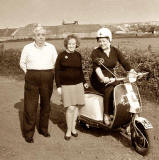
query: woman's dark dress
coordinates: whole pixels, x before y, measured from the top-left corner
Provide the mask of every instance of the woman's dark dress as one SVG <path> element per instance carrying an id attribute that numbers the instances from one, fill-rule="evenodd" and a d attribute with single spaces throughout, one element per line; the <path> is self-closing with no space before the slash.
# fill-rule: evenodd
<path id="1" fill-rule="evenodd" d="M 112 99 L 113 99 L 112 95 L 114 87 L 118 84 L 116 82 L 105 87 L 105 84 L 100 82 L 100 81 L 95 71 L 97 67 L 100 67 L 105 77 L 109 77 L 110 78 L 114 77 L 110 72 L 101 65 L 99 64 L 98 59 L 99 58 L 103 58 L 104 60 L 103 65 L 106 66 L 112 73 L 114 70 L 114 68 L 117 64 L 118 61 L 123 67 L 126 71 L 129 71 L 131 68 L 129 64 L 123 56 L 121 52 L 116 48 L 112 46 L 111 45 L 109 57 L 105 54 L 101 48 L 94 49 L 91 55 L 92 60 L 93 64 L 93 71 L 90 79 L 91 83 L 94 89 L 103 94 L 104 94 L 104 113 L 107 114 L 111 114 L 111 108 L 108 106 L 111 106 Z"/>

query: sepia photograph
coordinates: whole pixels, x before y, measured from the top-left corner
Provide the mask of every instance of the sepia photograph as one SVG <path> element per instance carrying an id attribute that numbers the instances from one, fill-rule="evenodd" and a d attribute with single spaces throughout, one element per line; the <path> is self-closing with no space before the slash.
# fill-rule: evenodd
<path id="1" fill-rule="evenodd" d="M 153 0 L 64 0 L 0 0 L 0 104 L 0 160 L 159 160 L 159 155 L 159 51 L 159 0 Z"/>

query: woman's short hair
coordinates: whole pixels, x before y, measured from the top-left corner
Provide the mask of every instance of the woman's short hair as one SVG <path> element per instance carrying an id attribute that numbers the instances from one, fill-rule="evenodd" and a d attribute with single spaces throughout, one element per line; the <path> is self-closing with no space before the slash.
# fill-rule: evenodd
<path id="1" fill-rule="evenodd" d="M 70 39 L 75 39 L 76 41 L 76 47 L 77 49 L 80 45 L 80 42 L 78 37 L 74 34 L 70 34 L 72 35 L 68 35 L 64 40 L 64 47 L 67 48 L 68 42 Z"/>

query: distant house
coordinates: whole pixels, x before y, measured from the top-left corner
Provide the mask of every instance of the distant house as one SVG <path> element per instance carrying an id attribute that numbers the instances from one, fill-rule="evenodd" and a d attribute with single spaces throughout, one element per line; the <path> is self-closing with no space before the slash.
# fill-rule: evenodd
<path id="1" fill-rule="evenodd" d="M 116 31 L 115 34 L 126 34 L 128 32 L 122 31 Z"/>
<path id="2" fill-rule="evenodd" d="M 63 19 L 62 25 L 73 25 L 74 23 L 74 25 L 78 24 L 78 21 L 71 22 L 67 22 L 64 20 Z"/>

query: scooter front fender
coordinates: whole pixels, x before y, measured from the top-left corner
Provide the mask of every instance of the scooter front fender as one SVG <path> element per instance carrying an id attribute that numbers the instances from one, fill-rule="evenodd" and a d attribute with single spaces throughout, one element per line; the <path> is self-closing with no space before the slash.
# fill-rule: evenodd
<path id="1" fill-rule="evenodd" d="M 145 129 L 149 129 L 153 128 L 152 124 L 145 118 L 141 117 L 135 117 L 135 123 L 139 123 L 138 122 L 142 124 Z"/>

